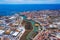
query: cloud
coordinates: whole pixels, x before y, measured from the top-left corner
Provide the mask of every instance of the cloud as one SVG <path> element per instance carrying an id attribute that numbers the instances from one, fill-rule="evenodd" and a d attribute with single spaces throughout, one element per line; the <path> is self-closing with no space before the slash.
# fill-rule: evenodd
<path id="1" fill-rule="evenodd" d="M 60 1 L 58 0 L 0 0 L 0 4 L 55 4 L 60 3 Z"/>

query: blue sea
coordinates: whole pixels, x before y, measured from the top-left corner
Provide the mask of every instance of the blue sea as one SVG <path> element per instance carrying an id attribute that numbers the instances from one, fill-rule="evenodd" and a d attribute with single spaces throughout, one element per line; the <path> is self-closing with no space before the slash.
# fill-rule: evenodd
<path id="1" fill-rule="evenodd" d="M 60 8 L 60 4 L 0 4 L 0 16 L 5 16 L 12 15 L 18 12 L 31 11 L 38 10 L 36 11 L 41 10 L 59 10 Z"/>

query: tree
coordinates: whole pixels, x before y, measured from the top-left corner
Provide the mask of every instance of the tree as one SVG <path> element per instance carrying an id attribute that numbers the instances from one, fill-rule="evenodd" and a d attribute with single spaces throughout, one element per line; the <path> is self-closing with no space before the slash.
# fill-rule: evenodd
<path id="1" fill-rule="evenodd" d="M 25 26 L 26 29 L 32 29 L 32 26 L 31 22 L 27 22 Z"/>

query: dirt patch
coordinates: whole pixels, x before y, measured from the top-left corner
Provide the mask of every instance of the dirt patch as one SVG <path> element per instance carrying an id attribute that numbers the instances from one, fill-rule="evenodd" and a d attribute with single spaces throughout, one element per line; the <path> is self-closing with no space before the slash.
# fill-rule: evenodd
<path id="1" fill-rule="evenodd" d="M 26 30 L 24 34 L 22 36 L 20 40 L 27 40 L 26 37 L 32 30 Z"/>

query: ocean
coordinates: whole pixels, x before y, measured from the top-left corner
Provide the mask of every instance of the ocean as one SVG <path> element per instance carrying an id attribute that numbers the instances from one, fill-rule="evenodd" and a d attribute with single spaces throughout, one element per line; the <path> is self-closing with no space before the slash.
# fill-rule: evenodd
<path id="1" fill-rule="evenodd" d="M 0 16 L 5 16 L 12 15 L 18 12 L 31 11 L 33 11 L 38 10 L 36 11 L 41 10 L 59 10 L 60 8 L 60 4 L 0 4 Z"/>

